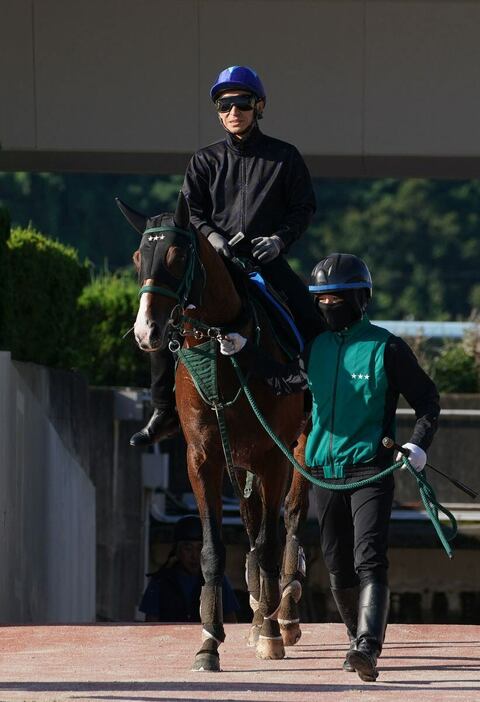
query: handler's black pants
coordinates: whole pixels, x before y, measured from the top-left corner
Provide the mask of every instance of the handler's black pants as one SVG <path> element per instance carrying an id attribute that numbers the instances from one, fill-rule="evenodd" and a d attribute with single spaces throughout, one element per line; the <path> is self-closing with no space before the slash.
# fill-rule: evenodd
<path id="1" fill-rule="evenodd" d="M 306 342 L 316 337 L 323 327 L 320 315 L 306 286 L 289 265 L 283 257 L 279 256 L 273 261 L 262 266 L 261 270 L 264 277 L 276 290 L 284 294 L 289 307 L 300 332 Z M 157 409 L 166 409 L 174 406 L 174 397 L 173 393 L 174 381 L 174 362 L 172 353 L 167 349 L 150 353 L 151 367 L 151 386 L 152 406 Z"/>
<path id="2" fill-rule="evenodd" d="M 329 573 L 331 588 L 336 589 L 352 588 L 359 583 L 373 580 L 387 584 L 388 561 L 387 557 L 388 531 L 394 491 L 394 480 L 392 475 L 377 481 L 366 487 L 343 491 L 334 491 L 317 487 L 313 490 L 320 530 L 320 541 L 325 564 Z"/>

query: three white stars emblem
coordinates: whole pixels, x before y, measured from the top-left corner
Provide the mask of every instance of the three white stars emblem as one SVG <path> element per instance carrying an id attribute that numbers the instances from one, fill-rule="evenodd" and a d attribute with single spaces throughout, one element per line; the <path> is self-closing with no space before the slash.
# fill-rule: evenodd
<path id="1" fill-rule="evenodd" d="M 165 236 L 164 234 L 160 234 L 162 235 L 158 235 L 152 236 L 151 234 L 148 238 L 149 241 L 153 241 L 162 240 L 166 237 Z"/>
<path id="2" fill-rule="evenodd" d="M 352 379 L 357 379 L 357 378 L 361 380 L 362 379 L 368 380 L 370 376 L 369 375 L 369 374 L 361 374 L 352 373 L 351 375 Z"/>

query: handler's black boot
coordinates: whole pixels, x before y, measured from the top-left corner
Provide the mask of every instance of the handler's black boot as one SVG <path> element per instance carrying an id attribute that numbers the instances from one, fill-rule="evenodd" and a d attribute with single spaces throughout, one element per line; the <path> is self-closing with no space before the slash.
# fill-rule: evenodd
<path id="1" fill-rule="evenodd" d="M 167 408 L 155 409 L 149 421 L 144 428 L 132 435 L 130 439 L 130 445 L 135 447 L 140 446 L 144 446 L 153 444 L 163 439 L 169 438 L 178 433 L 180 428 L 179 423 L 178 416 L 174 407 L 165 407 Z"/>
<path id="2" fill-rule="evenodd" d="M 359 591 L 358 585 L 354 587 L 341 589 L 331 589 L 332 594 L 343 622 L 345 624 L 350 642 L 350 648 L 344 661 L 342 666 L 345 671 L 350 672 L 355 672 L 355 669 L 348 660 L 348 653 L 354 649 L 356 644 L 356 640 L 358 613 Z"/>
<path id="3" fill-rule="evenodd" d="M 347 661 L 352 666 L 363 681 L 372 682 L 378 678 L 377 659 L 381 652 L 387 623 L 389 607 L 389 587 L 384 583 L 372 581 L 367 583 L 361 588 L 359 599 L 359 612 L 357 626 L 357 636 L 355 648 L 347 653 Z"/>
<path id="4" fill-rule="evenodd" d="M 164 439 L 169 438 L 179 432 L 180 427 L 174 401 L 175 365 L 171 352 L 167 348 L 150 354 L 152 383 L 151 388 L 152 402 L 155 408 L 151 417 L 146 426 L 130 438 L 130 446 L 143 446 L 150 445 Z"/>

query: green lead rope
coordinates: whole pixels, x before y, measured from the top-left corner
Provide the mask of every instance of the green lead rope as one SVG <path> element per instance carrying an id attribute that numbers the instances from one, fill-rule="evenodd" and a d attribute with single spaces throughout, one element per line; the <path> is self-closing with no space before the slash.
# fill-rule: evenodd
<path id="1" fill-rule="evenodd" d="M 371 477 L 347 484 L 336 484 L 324 481 L 314 477 L 297 461 L 286 446 L 275 434 L 261 413 L 247 385 L 242 372 L 235 358 L 231 356 L 231 361 L 239 379 L 242 388 L 258 420 L 263 428 L 288 459 L 295 469 L 314 485 L 326 489 L 337 491 L 343 491 L 355 489 L 366 486 L 391 474 L 403 466 L 407 468 L 416 480 L 422 501 L 428 516 L 448 557 L 452 558 L 453 554 L 449 541 L 453 540 L 457 533 L 457 523 L 454 515 L 437 501 L 434 490 L 427 480 L 425 471 L 418 473 L 411 465 L 407 458 L 403 457 L 401 461 L 395 463 L 390 467 Z M 446 536 L 440 524 L 438 516 L 440 510 L 451 522 L 451 533 Z"/>

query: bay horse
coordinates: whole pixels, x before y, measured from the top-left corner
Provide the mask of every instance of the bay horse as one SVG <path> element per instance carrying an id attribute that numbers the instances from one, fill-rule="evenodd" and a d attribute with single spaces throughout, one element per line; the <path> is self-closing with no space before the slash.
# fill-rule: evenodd
<path id="1" fill-rule="evenodd" d="M 266 659 L 279 659 L 285 656 L 284 645 L 292 645 L 301 637 L 297 604 L 301 594 L 302 551 L 296 533 L 308 507 L 306 481 L 295 472 L 285 505 L 286 545 L 284 552 L 281 585 L 279 577 L 282 564 L 282 550 L 279 529 L 279 518 L 291 474 L 290 464 L 259 424 L 244 394 L 239 392 L 239 382 L 229 358 L 222 356 L 214 343 L 218 388 L 224 403 L 224 416 L 235 477 L 239 488 L 240 510 L 250 544 L 246 567 L 246 576 L 253 616 L 248 644 L 256 647 L 257 656 Z M 273 337 L 265 313 L 260 310 L 257 319 L 245 310 L 245 304 L 224 261 L 203 235 L 197 235 L 190 227 L 190 214 L 187 201 L 180 192 L 175 214 L 162 214 L 149 219 L 117 200 L 122 213 L 142 236 L 140 246 L 133 256 L 140 282 L 140 302 L 134 329 L 136 340 L 141 349 L 151 352 L 166 348 L 173 328 L 183 334 L 183 350 L 194 350 L 229 327 L 251 339 L 259 337 L 260 348 L 277 360 L 285 360 L 284 354 Z M 193 670 L 220 671 L 219 647 L 225 638 L 222 610 L 222 583 L 225 567 L 225 549 L 221 536 L 223 475 L 227 464 L 215 413 L 205 402 L 180 356 L 175 379 L 176 406 L 187 447 L 188 475 L 197 504 L 203 530 L 201 566 L 204 583 L 201 593 L 202 644 L 195 656 Z M 296 456 L 302 463 L 305 438 L 300 436 L 304 422 L 303 393 L 275 398 L 264 380 L 251 377 L 247 382 L 259 408 L 278 437 L 289 447 L 297 441 Z M 249 498 L 244 493 L 248 473 L 253 477 L 253 489 Z M 227 403 L 238 394 L 238 398 L 232 405 Z"/>

